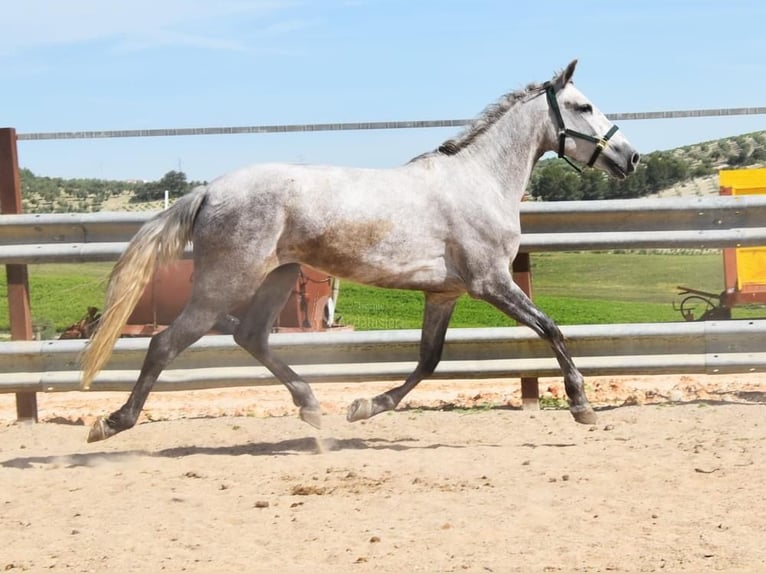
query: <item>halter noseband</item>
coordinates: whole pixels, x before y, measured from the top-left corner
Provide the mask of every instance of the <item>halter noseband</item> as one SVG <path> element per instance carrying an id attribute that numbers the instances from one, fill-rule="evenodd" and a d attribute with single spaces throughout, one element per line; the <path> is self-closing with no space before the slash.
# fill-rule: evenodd
<path id="1" fill-rule="evenodd" d="M 613 124 L 606 134 L 600 138 L 574 130 L 565 127 L 563 117 L 559 106 L 554 88 L 552 83 L 549 82 L 545 84 L 546 95 L 549 105 L 555 116 L 559 131 L 558 136 L 559 143 L 558 148 L 558 157 L 563 159 L 578 172 L 582 172 L 582 168 L 577 165 L 569 158 L 564 153 L 566 138 L 569 136 L 589 141 L 595 144 L 595 148 L 593 153 L 587 164 L 588 167 L 592 167 L 595 163 L 603 150 L 608 146 L 610 138 L 619 130 L 618 126 Z"/>

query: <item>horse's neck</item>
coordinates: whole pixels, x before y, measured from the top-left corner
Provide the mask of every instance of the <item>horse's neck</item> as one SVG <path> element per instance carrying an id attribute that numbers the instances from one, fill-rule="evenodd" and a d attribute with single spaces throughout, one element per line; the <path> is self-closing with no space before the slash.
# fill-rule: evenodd
<path id="1" fill-rule="evenodd" d="M 549 146 L 546 135 L 545 109 L 539 109 L 539 101 L 533 100 L 514 107 L 484 134 L 465 150 L 465 161 L 478 165 L 488 176 L 497 181 L 506 198 L 514 202 L 520 201 L 528 185 L 533 167 Z"/>

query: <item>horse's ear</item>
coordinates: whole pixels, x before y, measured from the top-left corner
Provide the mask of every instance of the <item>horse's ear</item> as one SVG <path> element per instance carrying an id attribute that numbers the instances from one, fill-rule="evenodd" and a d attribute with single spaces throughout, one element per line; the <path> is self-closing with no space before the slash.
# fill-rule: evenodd
<path id="1" fill-rule="evenodd" d="M 569 63 L 569 64 L 566 68 L 563 74 L 565 82 L 567 83 L 571 81 L 578 61 L 579 60 L 575 59 Z"/>
<path id="2" fill-rule="evenodd" d="M 577 64 L 577 60 L 576 59 L 571 62 L 568 65 L 555 79 L 555 85 L 556 91 L 562 89 L 571 81 Z"/>

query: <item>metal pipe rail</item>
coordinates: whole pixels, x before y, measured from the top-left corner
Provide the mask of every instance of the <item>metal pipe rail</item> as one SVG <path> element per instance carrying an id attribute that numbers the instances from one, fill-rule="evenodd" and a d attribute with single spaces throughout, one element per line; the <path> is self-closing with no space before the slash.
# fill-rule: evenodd
<path id="1" fill-rule="evenodd" d="M 766 355 L 762 343 L 766 334 L 766 320 L 737 320 L 731 321 L 562 326 L 562 330 L 579 367 L 586 376 L 641 374 L 708 374 L 766 372 Z M 276 333 L 271 337 L 272 349 L 312 382 L 356 382 L 404 378 L 415 367 L 421 333 L 417 330 L 332 333 Z M 454 329 L 448 331 L 442 362 L 432 378 L 455 379 L 560 375 L 560 370 L 547 344 L 526 327 Z M 227 336 L 206 336 L 181 354 L 161 376 L 156 386 L 157 390 L 187 390 L 236 386 L 277 384 L 277 380 Z M 46 392 L 79 390 L 78 357 L 87 343 L 81 340 L 55 340 L 51 341 L 18 341 L 0 344 L 0 392 Z M 91 390 L 131 390 L 149 343 L 147 338 L 119 339 L 107 368 L 95 379 Z"/>
<path id="2" fill-rule="evenodd" d="M 717 248 L 729 246 L 753 246 L 766 245 L 766 196 L 714 196 L 700 198 L 644 199 L 558 202 L 525 202 L 521 204 L 522 252 L 658 248 Z M 155 213 L 102 212 L 90 214 L 28 214 L 0 216 L 0 264 L 113 261 L 117 259 L 139 227 Z"/>

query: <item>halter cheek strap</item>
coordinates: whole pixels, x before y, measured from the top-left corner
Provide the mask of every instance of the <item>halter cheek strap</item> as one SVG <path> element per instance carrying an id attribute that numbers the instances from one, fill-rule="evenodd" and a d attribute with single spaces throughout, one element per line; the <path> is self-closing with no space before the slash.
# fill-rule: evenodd
<path id="1" fill-rule="evenodd" d="M 610 138 L 619 130 L 618 126 L 613 124 L 606 134 L 602 137 L 597 137 L 574 130 L 566 128 L 556 96 L 554 88 L 550 82 L 545 85 L 547 100 L 552 111 L 553 111 L 559 129 L 558 136 L 558 157 L 563 159 L 578 172 L 582 172 L 582 168 L 575 164 L 570 158 L 565 155 L 565 145 L 567 137 L 573 137 L 589 141 L 595 144 L 595 148 L 587 164 L 588 167 L 592 167 L 595 163 L 602 152 L 608 146 Z"/>

